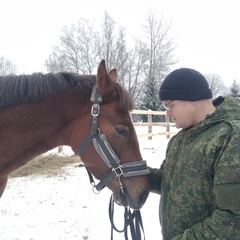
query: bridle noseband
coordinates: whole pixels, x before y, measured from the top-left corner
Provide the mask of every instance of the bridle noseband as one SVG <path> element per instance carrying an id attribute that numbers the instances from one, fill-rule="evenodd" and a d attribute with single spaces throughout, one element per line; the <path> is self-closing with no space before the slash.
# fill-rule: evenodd
<path id="1" fill-rule="evenodd" d="M 94 188 L 99 191 L 106 186 L 106 184 L 116 177 L 119 179 L 120 187 L 124 194 L 123 186 L 120 179 L 121 176 L 125 177 L 129 177 L 149 174 L 149 171 L 147 167 L 146 161 L 142 160 L 138 161 L 121 164 L 119 159 L 111 147 L 106 138 L 105 134 L 101 133 L 98 127 L 98 118 L 100 111 L 100 107 L 99 103 L 103 100 L 102 99 L 95 83 L 92 90 L 91 98 L 90 99 L 93 104 L 91 109 L 92 121 L 92 126 L 91 133 L 85 141 L 80 148 L 77 153 L 80 157 L 91 142 L 93 143 L 95 149 L 105 163 L 112 171 L 103 179 L 96 185 L 94 184 Z M 92 177 L 91 178 L 91 182 L 94 182 Z M 89 175 L 91 173 L 88 171 Z"/>

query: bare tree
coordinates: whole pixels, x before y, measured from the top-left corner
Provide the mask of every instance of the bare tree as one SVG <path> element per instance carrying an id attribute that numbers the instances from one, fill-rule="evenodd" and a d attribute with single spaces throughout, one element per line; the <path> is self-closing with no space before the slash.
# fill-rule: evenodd
<path id="1" fill-rule="evenodd" d="M 159 84 L 171 64 L 177 63 L 173 59 L 173 46 L 172 39 L 169 38 L 168 33 L 170 26 L 166 25 L 161 18 L 160 20 L 153 14 L 149 12 L 146 25 L 143 28 L 146 37 L 139 39 L 135 39 L 134 46 L 128 49 L 126 38 L 125 28 L 121 26 L 117 29 L 116 24 L 109 14 L 105 12 L 101 31 L 96 32 L 92 21 L 81 18 L 78 24 L 63 28 L 59 41 L 59 45 L 54 47 L 52 53 L 44 63 L 48 71 L 55 72 L 66 70 L 81 73 L 91 74 L 101 59 L 105 59 L 108 70 L 115 68 L 118 70 L 119 81 L 124 85 L 131 95 L 135 102 L 139 102 L 144 88 L 148 79 L 152 79 Z"/>
<path id="2" fill-rule="evenodd" d="M 101 58 L 106 60 L 106 64 L 108 69 L 116 68 L 118 71 L 118 76 L 119 80 L 126 88 L 129 92 L 135 101 L 138 97 L 140 91 L 141 92 L 142 85 L 140 84 L 139 80 L 142 76 L 144 64 L 143 59 L 143 55 L 140 48 L 137 44 L 131 51 L 126 44 L 126 37 L 125 28 L 121 26 L 117 29 L 119 31 L 116 33 L 115 23 L 111 16 L 106 12 L 105 13 L 102 28 L 102 39 L 99 50 Z"/>
<path id="3" fill-rule="evenodd" d="M 210 89 L 212 90 L 213 98 L 215 98 L 221 95 L 223 95 L 227 94 L 228 90 L 220 76 L 217 74 L 206 74 L 204 75 L 207 80 L 209 84 Z"/>
<path id="4" fill-rule="evenodd" d="M 16 65 L 9 60 L 9 59 L 2 57 L 0 57 L 0 74 L 1 76 L 6 75 L 13 75 L 17 73 L 17 69 Z"/>
<path id="5" fill-rule="evenodd" d="M 102 33 L 103 34 L 102 38 L 103 40 L 101 45 L 100 54 L 101 58 L 106 59 L 108 69 L 116 68 L 118 71 L 119 81 L 122 82 L 133 98 L 135 102 L 138 102 L 141 97 L 142 91 L 146 83 L 146 79 L 154 79 L 159 83 L 171 65 L 175 64 L 177 61 L 173 61 L 173 51 L 174 49 L 172 39 L 169 38 L 168 33 L 170 28 L 171 27 L 164 23 L 163 19 L 158 19 L 153 13 L 149 12 L 147 18 L 147 23 L 143 28 L 145 37 L 140 39 L 135 37 L 135 44 L 132 49 L 127 48 L 126 43 L 126 38 L 125 29 L 121 27 L 119 29 L 118 35 L 115 34 L 115 22 L 107 12 L 105 12 Z"/>
<path id="6" fill-rule="evenodd" d="M 124 73 L 125 73 L 123 78 L 124 84 L 127 90 L 128 90 L 132 97 L 135 102 L 138 102 L 142 92 L 142 90 L 144 86 L 144 82 L 146 69 L 146 65 L 147 55 L 144 48 L 141 47 L 141 43 L 136 43 L 134 47 L 131 51 L 129 51 L 128 57 L 126 61 L 126 68 L 124 69 Z"/>
<path id="7" fill-rule="evenodd" d="M 128 69 L 127 60 L 129 55 L 129 51 L 127 48 L 126 41 L 126 37 L 125 28 L 121 27 L 120 26 L 118 34 L 116 37 L 116 41 L 113 49 L 112 49 L 114 56 L 114 61 L 111 68 L 115 68 L 118 69 L 118 73 L 119 81 L 123 83 L 125 86 L 124 78 L 125 80 L 126 73 L 127 67 Z"/>
<path id="8" fill-rule="evenodd" d="M 115 54 L 114 52 L 115 48 L 114 43 L 115 45 L 115 37 L 114 33 L 115 23 L 111 16 L 105 11 L 104 16 L 104 18 L 102 28 L 102 37 L 100 53 L 101 58 L 105 59 L 107 68 L 110 69 L 114 66 L 115 58 Z"/>
<path id="9" fill-rule="evenodd" d="M 170 36 L 171 23 L 167 24 L 163 19 L 163 17 L 159 17 L 149 9 L 146 18 L 146 23 L 143 27 L 144 36 L 140 39 L 135 37 L 136 42 L 139 46 L 141 50 L 139 51 L 144 53 L 144 63 L 143 63 L 145 71 L 144 79 L 141 79 L 143 87 L 143 90 L 139 95 L 138 105 L 143 106 L 146 99 L 155 98 L 153 99 L 158 99 L 158 96 L 151 96 L 154 92 L 150 89 L 144 89 L 154 85 L 155 89 L 159 89 L 161 83 L 166 74 L 169 70 L 170 66 L 175 64 L 179 61 L 174 57 L 173 53 L 176 47 L 173 40 Z M 157 108 L 158 106 L 160 110 L 160 104 L 154 104 L 156 108 L 151 110 L 158 110 Z M 148 82 L 151 81 L 151 84 Z"/>
<path id="10" fill-rule="evenodd" d="M 145 64 L 148 66 L 146 74 L 146 79 L 156 79 L 160 84 L 163 78 L 169 70 L 170 66 L 176 64 L 179 60 L 175 59 L 173 53 L 175 49 L 175 45 L 173 40 L 170 36 L 171 23 L 167 24 L 163 19 L 163 16 L 159 17 L 153 12 L 149 10 L 146 17 L 146 23 L 147 24 L 143 25 L 144 37 L 140 40 L 141 39 L 136 39 L 137 42 L 142 42 L 141 46 L 144 48 L 148 58 Z"/>
<path id="11" fill-rule="evenodd" d="M 99 62 L 99 38 L 98 33 L 94 29 L 94 22 L 83 18 L 81 18 L 76 25 L 74 24 L 69 27 L 67 26 L 63 27 L 62 32 L 59 39 L 60 43 L 59 46 L 55 46 L 52 53 L 49 57 L 49 59 L 45 61 L 45 66 L 49 72 L 50 71 L 55 72 L 61 70 L 61 71 L 66 70 L 84 74 L 91 74 L 96 66 Z"/>
<path id="12" fill-rule="evenodd" d="M 45 59 L 45 63 L 44 65 L 47 71 L 47 72 L 51 72 L 55 73 L 69 70 L 68 62 L 66 57 L 61 51 L 58 46 L 54 46 L 53 49 L 52 55 L 51 53 L 46 61 Z"/>
<path id="13" fill-rule="evenodd" d="M 105 11 L 104 16 L 102 27 L 100 46 L 99 50 L 100 58 L 106 60 L 106 65 L 109 70 L 115 68 L 118 70 L 118 74 L 120 81 L 122 80 L 123 81 L 124 74 L 124 70 L 126 67 L 126 61 L 128 57 L 128 51 L 126 43 L 126 37 L 125 28 L 121 26 L 116 30 L 115 25 L 116 24 L 112 17 Z"/>

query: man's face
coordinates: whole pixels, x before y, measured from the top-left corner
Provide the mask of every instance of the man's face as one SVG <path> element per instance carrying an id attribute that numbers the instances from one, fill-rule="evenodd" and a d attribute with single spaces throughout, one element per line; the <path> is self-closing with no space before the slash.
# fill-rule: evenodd
<path id="1" fill-rule="evenodd" d="M 166 115 L 172 119 L 175 123 L 176 128 L 183 128 L 183 129 L 191 127 L 195 125 L 196 124 L 195 119 L 195 108 L 191 101 L 187 101 L 173 100 L 175 101 L 169 100 L 164 100 L 163 103 L 166 107 L 167 105 Z"/>

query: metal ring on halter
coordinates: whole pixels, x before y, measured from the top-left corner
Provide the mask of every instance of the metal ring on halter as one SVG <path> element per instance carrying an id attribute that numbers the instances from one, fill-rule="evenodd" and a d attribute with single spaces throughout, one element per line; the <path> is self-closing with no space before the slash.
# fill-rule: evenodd
<path id="1" fill-rule="evenodd" d="M 101 132 L 100 128 L 97 128 L 98 132 L 97 136 L 98 136 L 102 133 Z"/>
<path id="2" fill-rule="evenodd" d="M 92 184 L 91 182 L 92 187 L 92 191 L 96 194 L 99 194 L 100 192 L 101 191 L 96 189 L 96 185 L 94 181 Z"/>
<path id="3" fill-rule="evenodd" d="M 97 134 L 96 135 L 92 133 L 92 135 L 94 138 L 98 137 L 101 133 L 100 128 L 97 128 Z"/>

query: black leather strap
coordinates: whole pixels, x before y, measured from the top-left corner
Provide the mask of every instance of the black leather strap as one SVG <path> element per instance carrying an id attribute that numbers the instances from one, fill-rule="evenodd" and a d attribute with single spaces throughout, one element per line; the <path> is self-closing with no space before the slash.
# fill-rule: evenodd
<path id="1" fill-rule="evenodd" d="M 141 240 L 143 235 L 143 239 L 145 240 L 145 235 L 140 210 L 131 210 L 130 208 L 126 207 L 125 206 L 124 220 L 124 224 L 122 229 L 120 230 L 115 226 L 114 219 L 114 200 L 112 196 L 111 196 L 109 204 L 109 217 L 111 225 L 111 240 L 113 240 L 113 230 L 114 230 L 119 233 L 124 233 L 125 240 L 128 240 L 128 233 L 130 231 L 132 240 Z M 130 226 L 130 230 L 128 232 L 128 229 Z"/>

